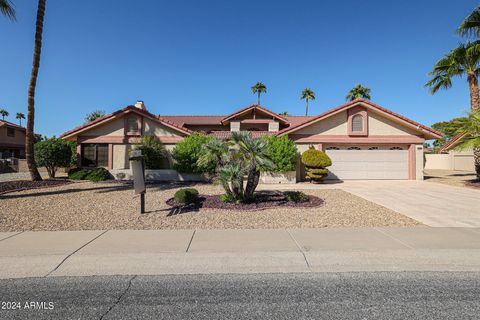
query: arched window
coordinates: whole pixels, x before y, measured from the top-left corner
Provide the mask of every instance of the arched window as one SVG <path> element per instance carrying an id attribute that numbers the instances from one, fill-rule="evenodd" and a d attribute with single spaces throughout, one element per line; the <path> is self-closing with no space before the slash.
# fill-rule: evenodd
<path id="1" fill-rule="evenodd" d="M 340 148 L 332 146 L 331 147 L 327 147 L 326 150 L 340 150 Z"/>
<path id="2" fill-rule="evenodd" d="M 358 114 L 352 117 L 352 132 L 362 132 L 363 130 L 363 116 Z"/>
<path id="3" fill-rule="evenodd" d="M 356 146 L 351 146 L 353 147 L 348 147 L 347 151 L 348 150 L 361 150 L 361 148 Z"/>
<path id="4" fill-rule="evenodd" d="M 394 146 L 396 147 L 391 147 L 390 150 L 403 150 L 403 148 L 401 147 Z"/>
<path id="5" fill-rule="evenodd" d="M 138 124 L 137 117 L 133 116 L 129 116 L 127 119 L 127 132 L 130 133 L 137 133 L 139 130 Z"/>

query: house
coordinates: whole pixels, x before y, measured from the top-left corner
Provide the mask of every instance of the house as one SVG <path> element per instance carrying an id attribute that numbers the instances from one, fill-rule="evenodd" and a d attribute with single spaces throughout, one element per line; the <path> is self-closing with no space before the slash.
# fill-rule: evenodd
<path id="1" fill-rule="evenodd" d="M 475 171 L 474 158 L 473 150 L 455 150 L 458 146 L 464 139 L 466 135 L 465 133 L 459 133 L 442 146 L 440 150 L 440 154 L 427 155 L 427 159 L 426 168 L 431 169 L 453 170 L 456 171 L 468 171 L 470 172 Z"/>
<path id="2" fill-rule="evenodd" d="M 158 115 L 149 112 L 141 101 L 64 133 L 61 137 L 78 142 L 79 166 L 102 166 L 112 170 L 124 170 L 129 168 L 128 154 L 131 147 L 142 135 L 154 135 L 164 144 L 167 150 L 172 150 L 177 142 L 194 132 L 200 132 L 223 139 L 228 139 L 234 131 L 250 131 L 254 137 L 270 135 L 287 136 L 295 142 L 300 153 L 312 146 L 325 151 L 332 158 L 329 179 L 423 179 L 423 144 L 425 140 L 440 138 L 443 134 L 364 99 L 357 99 L 315 116 L 281 116 L 270 110 L 258 105 L 252 105 L 227 115 L 190 116 Z M 303 179 L 303 169 L 300 163 L 297 167 L 297 179 Z M 172 164 L 165 163 L 166 169 Z"/>
<path id="3" fill-rule="evenodd" d="M 25 143 L 26 129 L 20 126 L 4 120 L 0 120 L 0 159 L 12 158 L 25 158 Z"/>

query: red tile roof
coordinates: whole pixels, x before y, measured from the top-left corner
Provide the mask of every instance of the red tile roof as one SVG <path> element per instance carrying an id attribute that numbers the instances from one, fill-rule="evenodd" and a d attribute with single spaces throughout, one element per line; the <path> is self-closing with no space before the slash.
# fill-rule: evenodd
<path id="1" fill-rule="evenodd" d="M 450 150 L 454 145 L 454 144 L 462 139 L 466 134 L 467 133 L 459 133 L 452 138 L 446 143 L 444 144 L 440 150 L 440 152 L 446 152 Z"/>
<path id="2" fill-rule="evenodd" d="M 221 120 L 226 116 L 220 115 L 187 115 L 181 116 L 161 115 L 162 118 L 168 120 L 181 126 L 190 125 L 222 125 Z"/>
<path id="3" fill-rule="evenodd" d="M 16 129 L 26 130 L 25 128 L 18 125 L 5 120 L 0 120 L 0 126 L 8 126 L 18 128 Z"/>

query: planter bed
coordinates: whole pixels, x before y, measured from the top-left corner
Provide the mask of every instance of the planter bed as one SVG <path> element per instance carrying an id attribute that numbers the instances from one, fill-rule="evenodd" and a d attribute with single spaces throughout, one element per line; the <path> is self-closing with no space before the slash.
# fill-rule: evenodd
<path id="1" fill-rule="evenodd" d="M 0 194 L 25 190 L 36 189 L 41 188 L 54 187 L 63 185 L 71 183 L 70 181 L 66 180 L 61 180 L 50 179 L 46 180 L 39 181 L 21 180 L 0 182 Z"/>

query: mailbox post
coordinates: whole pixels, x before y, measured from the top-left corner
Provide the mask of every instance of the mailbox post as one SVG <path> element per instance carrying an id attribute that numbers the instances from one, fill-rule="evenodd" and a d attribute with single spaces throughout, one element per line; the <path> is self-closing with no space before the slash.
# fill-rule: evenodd
<path id="1" fill-rule="evenodd" d="M 133 178 L 135 194 L 140 194 L 140 212 L 141 214 L 145 213 L 145 194 L 146 190 L 145 181 L 145 172 L 144 157 L 142 154 L 141 150 L 135 150 L 131 152 L 131 156 L 130 158 Z"/>

